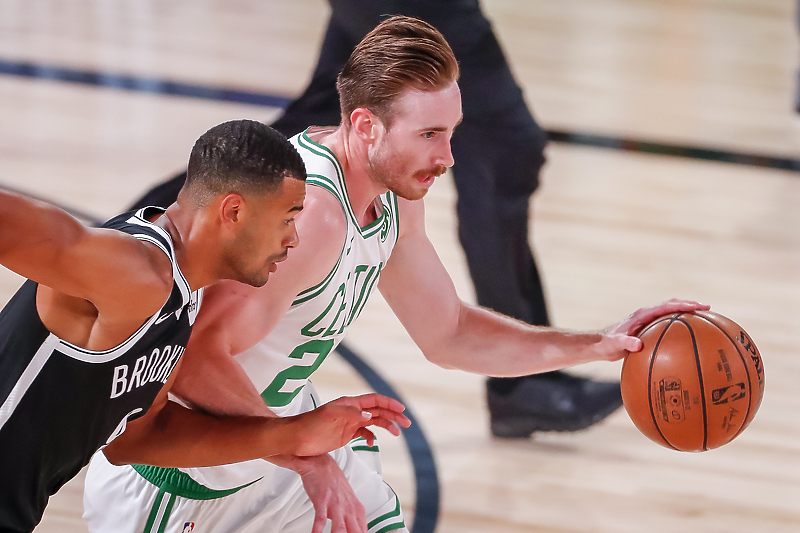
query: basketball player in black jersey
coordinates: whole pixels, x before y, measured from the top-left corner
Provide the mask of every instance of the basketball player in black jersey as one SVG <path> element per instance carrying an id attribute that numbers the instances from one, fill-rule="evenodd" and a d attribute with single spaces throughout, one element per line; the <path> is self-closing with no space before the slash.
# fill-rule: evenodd
<path id="1" fill-rule="evenodd" d="M 338 448 L 357 436 L 373 437 L 364 426 L 377 424 L 398 435 L 394 422 L 408 426 L 399 403 L 375 394 L 334 401 L 309 414 L 287 419 L 213 418 L 167 401 L 167 393 L 174 379 L 202 298 L 202 287 L 226 278 L 261 287 L 297 241 L 293 218 L 302 208 L 305 195 L 305 168 L 299 155 L 283 136 L 257 121 L 234 121 L 214 127 L 198 139 L 188 162 L 188 179 L 175 204 L 166 209 L 146 208 L 111 219 L 103 228 L 87 228 L 59 209 L 0 191 L 0 263 L 28 279 L 0 313 L 0 531 L 31 531 L 40 520 L 49 497 L 82 469 L 96 450 L 104 446 L 107 458 L 117 464 L 133 462 L 165 466 L 207 466 L 282 454 L 317 455 Z"/>

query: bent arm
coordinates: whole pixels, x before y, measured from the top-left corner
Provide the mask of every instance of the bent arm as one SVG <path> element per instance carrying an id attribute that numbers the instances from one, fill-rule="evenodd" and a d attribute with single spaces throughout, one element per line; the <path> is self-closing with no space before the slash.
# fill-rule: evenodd
<path id="1" fill-rule="evenodd" d="M 278 291 L 270 291 L 275 297 L 265 298 L 263 293 L 272 289 L 273 281 L 272 277 L 265 287 L 256 288 L 230 281 L 219 282 L 205 290 L 202 305 L 196 319 L 190 339 L 181 361 L 181 370 L 176 377 L 171 392 L 192 408 L 219 415 L 273 416 L 244 370 L 234 357 L 260 340 L 272 329 L 283 313 L 291 304 L 291 295 L 278 299 Z"/>
<path id="2" fill-rule="evenodd" d="M 650 308 L 640 310 L 621 322 L 601 332 L 577 332 L 532 326 L 487 309 L 467 304 L 458 297 L 453 283 L 424 231 L 424 208 L 421 201 L 412 202 L 402 201 L 401 206 L 401 234 L 379 282 L 379 289 L 408 332 L 427 358 L 438 365 L 490 376 L 505 377 L 526 375 L 559 369 L 591 361 L 621 359 L 627 352 L 641 349 L 641 342 L 631 335 L 658 316 L 676 311 L 689 311 L 708 307 L 694 302 L 675 300 Z"/>

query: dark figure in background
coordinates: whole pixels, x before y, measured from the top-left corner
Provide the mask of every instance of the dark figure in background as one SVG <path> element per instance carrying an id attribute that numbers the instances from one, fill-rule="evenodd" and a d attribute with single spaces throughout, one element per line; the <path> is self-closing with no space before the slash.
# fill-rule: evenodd
<path id="1" fill-rule="evenodd" d="M 463 247 L 479 304 L 533 325 L 550 326 L 542 285 L 528 239 L 529 201 L 538 184 L 538 176 L 545 159 L 546 134 L 533 119 L 490 24 L 481 11 L 478 0 L 329 0 L 332 12 L 314 75 L 304 93 L 291 103 L 272 127 L 290 137 L 312 125 L 336 125 L 342 120 L 335 80 L 356 44 L 389 13 L 420 17 L 440 30 L 451 46 L 461 67 L 460 85 L 464 118 L 452 137 L 452 151 L 455 162 L 452 170 L 458 194 L 457 209 L 460 242 Z M 622 405 L 619 384 L 593 381 L 558 371 L 518 378 L 488 378 L 487 395 L 493 435 L 500 437 L 529 437 L 533 431 L 573 431 L 583 429 L 605 418 Z M 165 205 L 171 203 L 183 180 L 183 173 L 152 190 L 135 205 Z"/>

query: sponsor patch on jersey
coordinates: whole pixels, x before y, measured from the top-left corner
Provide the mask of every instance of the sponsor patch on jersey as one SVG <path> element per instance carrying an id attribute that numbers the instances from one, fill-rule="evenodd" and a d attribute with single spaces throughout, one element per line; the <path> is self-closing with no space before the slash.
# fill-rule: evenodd
<path id="1" fill-rule="evenodd" d="M 188 310 L 189 324 L 193 325 L 199 311 L 202 300 L 203 290 L 199 288 L 199 290 L 192 292 L 188 306 Z"/>

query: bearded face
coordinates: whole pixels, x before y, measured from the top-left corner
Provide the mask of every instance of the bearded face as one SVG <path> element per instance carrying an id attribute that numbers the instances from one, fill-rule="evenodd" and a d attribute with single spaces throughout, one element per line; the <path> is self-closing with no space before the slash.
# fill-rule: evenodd
<path id="1" fill-rule="evenodd" d="M 369 147 L 367 157 L 367 169 L 373 181 L 405 199 L 416 200 L 424 196 L 437 177 L 444 173 L 453 163 L 450 141 L 454 129 L 461 119 L 461 99 L 457 84 L 453 83 L 443 90 L 428 92 L 412 89 L 400 96 L 394 103 L 391 123 L 387 128 L 382 121 L 375 139 Z"/>
<path id="2" fill-rule="evenodd" d="M 447 168 L 444 164 L 439 164 L 424 168 L 420 168 L 421 162 L 416 154 L 407 152 L 402 150 L 403 142 L 395 142 L 391 129 L 388 134 L 380 144 L 376 144 L 368 161 L 369 173 L 373 180 L 395 193 L 402 198 L 410 200 L 417 200 L 425 196 L 437 176 L 443 175 Z"/>

